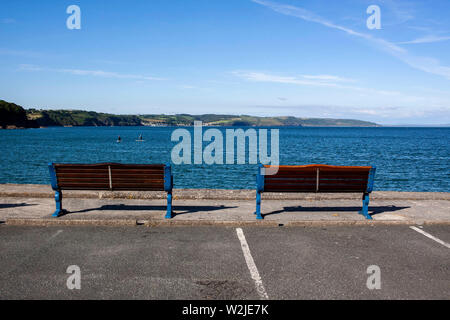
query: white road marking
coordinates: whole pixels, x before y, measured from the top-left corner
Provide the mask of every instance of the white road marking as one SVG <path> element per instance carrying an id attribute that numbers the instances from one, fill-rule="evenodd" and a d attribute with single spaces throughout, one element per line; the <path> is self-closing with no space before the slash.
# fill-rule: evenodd
<path id="1" fill-rule="evenodd" d="M 64 231 L 62 230 L 58 230 L 55 234 L 50 237 L 47 241 L 50 241 L 56 237 L 61 233 Z"/>
<path id="2" fill-rule="evenodd" d="M 416 227 L 412 226 L 410 228 L 416 231 L 433 240 L 439 243 L 448 248 L 450 248 L 450 244 L 447 243 L 441 240 L 426 232 Z"/>
<path id="3" fill-rule="evenodd" d="M 237 234 L 240 241 L 243 253 L 249 270 L 252 278 L 254 280 L 257 292 L 261 299 L 269 299 L 268 295 L 263 285 L 260 275 L 253 259 L 243 231 L 241 228 L 236 228 Z"/>
<path id="4" fill-rule="evenodd" d="M 6 278 L 6 276 L 18 269 L 21 265 L 25 264 L 28 260 L 35 256 L 39 255 L 39 253 L 49 245 L 48 243 L 55 238 L 60 234 L 64 231 L 63 230 L 59 230 L 49 238 L 46 240 L 46 244 L 42 244 L 31 253 L 24 258 L 11 269 L 2 275 L 0 278 Z"/>

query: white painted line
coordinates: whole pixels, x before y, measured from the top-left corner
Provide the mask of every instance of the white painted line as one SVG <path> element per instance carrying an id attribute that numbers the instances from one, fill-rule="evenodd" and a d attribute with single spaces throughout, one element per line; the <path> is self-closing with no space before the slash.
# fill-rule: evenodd
<path id="1" fill-rule="evenodd" d="M 263 285 L 260 275 L 253 259 L 243 231 L 241 228 L 236 228 L 237 234 L 240 241 L 243 253 L 249 270 L 252 278 L 254 280 L 257 292 L 261 299 L 269 299 L 268 295 Z"/>
<path id="2" fill-rule="evenodd" d="M 439 243 L 448 248 L 450 248 L 450 244 L 447 243 L 441 240 L 426 232 L 416 227 L 412 226 L 410 228 L 418 232 L 435 241 Z"/>
<path id="3" fill-rule="evenodd" d="M 62 230 L 58 230 L 55 234 L 50 237 L 47 241 L 50 241 L 56 237 L 61 233 L 64 231 Z"/>

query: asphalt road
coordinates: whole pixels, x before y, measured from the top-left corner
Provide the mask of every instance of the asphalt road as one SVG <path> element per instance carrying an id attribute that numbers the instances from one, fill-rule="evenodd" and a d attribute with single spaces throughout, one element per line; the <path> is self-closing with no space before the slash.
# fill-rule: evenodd
<path id="1" fill-rule="evenodd" d="M 139 227 L 17 227 L 0 225 L 0 299 L 260 299 L 235 227 L 161 227 L 157 228 Z M 450 299 L 450 249 L 406 226 L 370 226 L 366 227 L 286 228 L 242 228 L 253 260 L 269 299 Z M 381 271 L 381 290 L 367 289 L 367 267 L 377 264 Z M 65 272 L 70 265 L 79 266 L 81 271 L 81 290 L 68 290 L 66 283 L 70 275 Z M 423 230 L 446 242 L 450 243 L 450 226 L 425 226 Z"/>

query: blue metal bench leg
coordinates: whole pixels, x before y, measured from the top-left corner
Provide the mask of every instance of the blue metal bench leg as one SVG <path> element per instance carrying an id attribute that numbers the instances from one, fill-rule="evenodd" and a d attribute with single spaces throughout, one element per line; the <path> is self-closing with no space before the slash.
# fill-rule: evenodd
<path id="1" fill-rule="evenodd" d="M 365 194 L 363 197 L 363 205 L 362 210 L 358 213 L 361 214 L 365 217 L 365 218 L 369 220 L 373 220 L 371 216 L 369 215 L 368 211 L 368 207 L 370 200 L 369 194 Z"/>
<path id="2" fill-rule="evenodd" d="M 173 218 L 172 205 L 172 192 L 169 192 L 167 196 L 167 212 L 165 218 L 167 219 L 171 219 Z"/>
<path id="3" fill-rule="evenodd" d="M 60 190 L 56 190 L 55 192 L 56 210 L 52 216 L 54 217 L 58 217 L 64 213 L 66 211 L 62 209 L 62 193 Z"/>
<path id="4" fill-rule="evenodd" d="M 261 193 L 259 192 L 257 192 L 256 197 L 256 210 L 255 214 L 257 215 L 257 219 L 259 220 L 263 220 L 263 218 L 261 212 Z"/>

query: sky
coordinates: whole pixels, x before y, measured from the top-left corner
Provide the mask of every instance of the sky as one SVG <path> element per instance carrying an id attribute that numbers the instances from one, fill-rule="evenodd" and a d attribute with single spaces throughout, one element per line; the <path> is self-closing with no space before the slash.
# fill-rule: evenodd
<path id="1" fill-rule="evenodd" d="M 383 124 L 450 124 L 450 0 L 275 0 L 80 0 L 1 0 L 0 8 L 0 99 L 16 103 L 26 108 L 79 109 L 120 114 L 174 114 L 178 113 L 201 114 L 205 113 L 362 119 Z M 66 24 L 71 15 L 66 8 L 77 4 L 81 13 L 81 29 L 69 29 Z M 371 4 L 380 7 L 381 29 L 369 29 L 366 21 L 373 15 L 366 11 Z"/>

